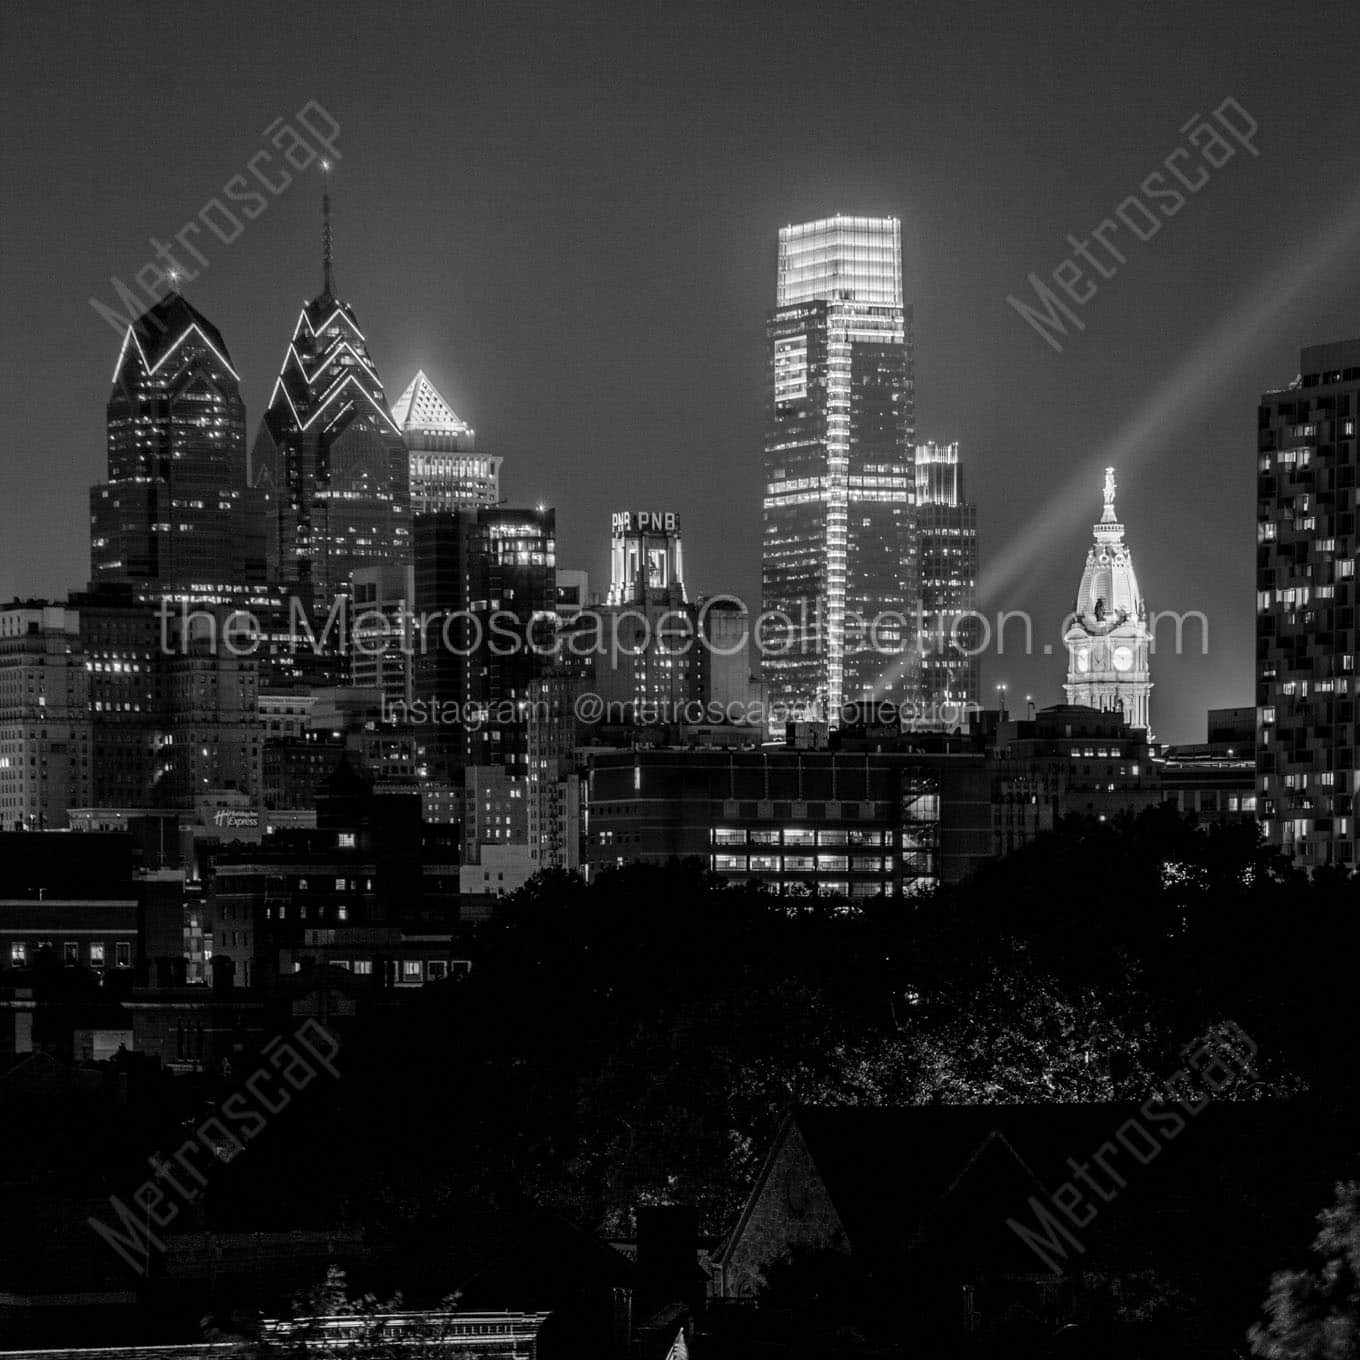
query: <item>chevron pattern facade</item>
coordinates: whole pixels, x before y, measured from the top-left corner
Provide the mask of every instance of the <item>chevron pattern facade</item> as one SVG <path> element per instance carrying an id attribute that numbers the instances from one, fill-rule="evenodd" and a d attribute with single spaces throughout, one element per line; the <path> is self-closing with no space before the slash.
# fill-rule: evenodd
<path id="1" fill-rule="evenodd" d="M 301 311 L 253 449 L 256 484 L 267 490 L 272 502 L 270 567 L 277 580 L 310 594 L 319 606 L 347 592 L 354 568 L 386 561 L 406 561 L 409 549 L 409 477 L 407 449 L 388 408 L 383 386 L 353 311 L 327 289 Z"/>

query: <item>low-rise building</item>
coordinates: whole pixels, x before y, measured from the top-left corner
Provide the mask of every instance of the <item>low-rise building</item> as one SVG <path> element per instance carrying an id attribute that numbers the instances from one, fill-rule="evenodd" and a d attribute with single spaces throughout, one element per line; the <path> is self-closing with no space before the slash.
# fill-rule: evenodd
<path id="1" fill-rule="evenodd" d="M 980 755 L 929 755 L 911 751 L 803 750 L 771 745 L 757 750 L 676 749 L 585 751 L 584 857 L 588 874 L 613 864 L 636 862 L 663 864 L 673 858 L 699 858 L 730 882 L 756 881 L 780 893 L 835 893 L 846 897 L 905 896 L 962 878 L 992 853 L 991 812 L 986 764 Z"/>

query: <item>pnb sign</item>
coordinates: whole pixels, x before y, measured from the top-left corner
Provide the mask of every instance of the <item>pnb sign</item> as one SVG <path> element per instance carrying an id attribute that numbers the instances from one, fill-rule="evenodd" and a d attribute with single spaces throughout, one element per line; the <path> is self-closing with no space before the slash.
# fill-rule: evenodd
<path id="1" fill-rule="evenodd" d="M 617 512 L 612 515 L 612 533 L 616 536 L 637 533 L 673 534 L 678 532 L 678 516 L 672 512 L 658 512 L 636 511 L 634 512 Z"/>

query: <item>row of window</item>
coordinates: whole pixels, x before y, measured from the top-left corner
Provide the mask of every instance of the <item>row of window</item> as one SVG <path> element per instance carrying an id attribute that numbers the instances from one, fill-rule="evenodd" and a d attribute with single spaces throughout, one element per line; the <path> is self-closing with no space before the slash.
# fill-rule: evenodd
<path id="1" fill-rule="evenodd" d="M 881 856 L 809 855 L 716 854 L 711 857 L 713 869 L 723 872 L 823 872 L 830 871 L 883 872 L 891 869 L 892 861 Z"/>
<path id="2" fill-rule="evenodd" d="M 83 962 L 93 969 L 102 969 L 108 964 L 107 947 L 104 941 L 89 941 L 82 956 L 82 943 L 78 941 L 63 941 L 61 947 L 62 962 L 77 965 Z M 53 941 L 45 941 L 32 947 L 25 941 L 13 941 L 10 945 L 10 966 L 17 968 L 27 967 L 40 950 L 54 950 Z M 114 944 L 113 965 L 118 968 L 132 967 L 132 945 L 130 941 L 119 941 Z"/>
<path id="3" fill-rule="evenodd" d="M 832 829 L 815 830 L 790 828 L 780 829 L 752 829 L 720 827 L 713 830 L 712 837 L 714 845 L 779 845 L 804 847 L 811 846 L 891 846 L 893 833 L 887 831 Z"/>
<path id="4" fill-rule="evenodd" d="M 402 982 L 413 983 L 440 981 L 451 975 L 448 960 L 433 959 L 429 960 L 407 959 L 401 961 L 399 977 Z M 359 976 L 368 976 L 373 974 L 373 960 L 363 958 L 326 960 L 333 966 L 342 968 Z M 294 961 L 294 972 L 302 972 L 303 965 L 301 961 Z"/>

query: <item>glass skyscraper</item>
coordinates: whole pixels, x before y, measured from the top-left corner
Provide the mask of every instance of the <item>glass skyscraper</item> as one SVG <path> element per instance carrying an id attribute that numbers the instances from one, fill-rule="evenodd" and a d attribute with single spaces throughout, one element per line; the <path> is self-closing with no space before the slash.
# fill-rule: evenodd
<path id="1" fill-rule="evenodd" d="M 772 712 L 817 714 L 836 724 L 844 704 L 869 699 L 901 703 L 915 699 L 919 684 L 918 597 L 914 526 L 915 440 L 911 314 L 904 304 L 898 219 L 838 216 L 780 230 L 776 307 L 768 323 L 770 382 L 764 457 L 761 661 Z"/>
<path id="2" fill-rule="evenodd" d="M 926 726 L 967 726 L 967 710 L 980 703 L 977 603 L 978 549 L 976 507 L 965 500 L 958 443 L 927 443 L 916 446 L 916 509 L 922 620 L 921 719 Z"/>
<path id="3" fill-rule="evenodd" d="M 252 451 L 256 483 L 272 497 L 270 565 L 274 578 L 324 609 L 338 595 L 348 594 L 354 569 L 383 562 L 406 562 L 410 551 L 409 453 L 388 406 L 383 386 L 352 307 L 335 297 L 327 197 L 322 292 L 302 308 Z"/>
<path id="4" fill-rule="evenodd" d="M 229 599 L 265 581 L 265 547 L 262 497 L 247 487 L 244 408 L 237 374 L 219 330 L 177 292 L 169 293 L 130 325 L 125 334 L 107 407 L 107 480 L 90 489 L 92 582 L 130 584 L 141 597 L 171 596 L 206 600 Z"/>

